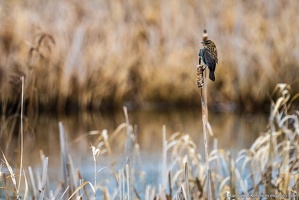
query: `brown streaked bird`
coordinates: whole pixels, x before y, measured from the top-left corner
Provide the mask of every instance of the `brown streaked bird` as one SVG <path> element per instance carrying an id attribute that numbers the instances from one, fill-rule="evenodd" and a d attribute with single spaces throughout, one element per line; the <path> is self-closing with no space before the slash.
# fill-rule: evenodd
<path id="1" fill-rule="evenodd" d="M 215 74 L 216 65 L 218 62 L 217 54 L 217 50 L 214 42 L 210 40 L 206 40 L 201 42 L 204 45 L 202 49 L 200 49 L 199 56 L 201 56 L 202 59 L 205 65 L 207 65 L 210 71 L 209 76 L 209 78 L 213 81 L 215 81 Z"/>

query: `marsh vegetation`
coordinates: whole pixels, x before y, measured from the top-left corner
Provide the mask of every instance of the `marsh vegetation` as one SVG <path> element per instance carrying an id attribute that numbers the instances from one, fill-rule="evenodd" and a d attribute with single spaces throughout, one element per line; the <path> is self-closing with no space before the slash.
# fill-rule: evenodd
<path id="1" fill-rule="evenodd" d="M 161 141 L 155 148 L 157 158 L 153 160 L 154 164 L 148 161 L 154 155 L 150 152 L 141 152 L 144 145 L 144 140 L 137 140 L 142 131 L 136 126 L 131 125 L 127 111 L 125 107 L 123 121 L 114 131 L 100 130 L 93 130 L 69 140 L 62 123 L 56 124 L 57 130 L 56 136 L 50 136 L 56 138 L 49 141 L 49 147 L 48 151 L 60 156 L 60 162 L 52 156 L 57 163 L 48 168 L 51 161 L 44 152 L 40 150 L 40 157 L 41 161 L 24 164 L 22 173 L 17 172 L 20 165 L 19 158 L 31 148 L 32 141 L 27 141 L 32 137 L 29 133 L 25 134 L 25 148 L 22 153 L 20 145 L 14 157 L 7 157 L 2 152 L 1 181 L 1 198 L 30 197 L 37 199 L 59 199 L 63 198 L 108 199 L 207 199 L 207 194 L 209 189 L 215 198 L 226 199 L 237 197 L 246 197 L 253 195 L 262 198 L 269 198 L 271 194 L 274 199 L 297 199 L 297 195 L 299 179 L 298 172 L 298 113 L 292 105 L 299 95 L 291 95 L 291 88 L 285 84 L 279 84 L 273 92 L 273 100 L 268 125 L 249 148 L 243 149 L 238 152 L 232 153 L 218 145 L 217 136 L 209 136 L 209 140 L 213 142 L 208 160 L 211 172 L 211 188 L 207 187 L 206 165 L 202 147 L 204 143 L 201 136 L 198 141 L 194 141 L 190 134 L 183 131 L 167 134 L 167 126 L 161 127 L 161 131 L 154 141 Z M 1 137 L 5 139 L 7 133 L 2 128 Z M 57 137 L 59 137 L 60 145 L 59 151 L 57 147 Z M 32 160 L 33 153 L 30 158 L 24 156 L 24 160 Z M 76 159 L 83 154 L 80 162 Z M 75 149 L 75 153 L 71 153 L 71 149 Z M 89 155 L 83 152 L 89 151 Z M 138 141 L 143 142 L 141 146 Z M 17 180 L 21 180 L 20 185 Z"/>
<path id="2" fill-rule="evenodd" d="M 169 2 L 165 0 L 125 1 L 93 0 L 49 1 L 13 0 L 0 2 L 0 92 L 1 101 L 0 162 L 0 199 L 143 199 L 147 200 L 162 199 L 231 199 L 253 197 L 259 199 L 298 199 L 299 183 L 299 138 L 298 109 L 295 103 L 298 97 L 297 75 L 299 71 L 298 38 L 299 17 L 297 13 L 299 5 L 296 1 L 212 1 L 181 0 Z M 227 124 L 221 124 L 219 111 L 240 111 L 251 115 L 256 109 L 268 111 L 268 123 L 258 130 L 254 129 L 252 143 L 237 152 L 221 145 L 218 138 L 224 137 L 233 144 L 238 133 L 243 127 L 237 120 L 231 131 L 226 129 Z M 217 45 L 219 63 L 216 70 L 217 78 L 216 83 L 205 81 L 205 94 L 196 87 L 196 75 L 197 55 L 203 28 L 207 29 L 210 37 Z M 88 111 L 114 113 L 113 109 L 123 110 L 121 120 L 114 121 L 111 127 L 99 127 L 87 126 L 84 131 L 70 130 L 81 134 L 75 135 L 69 134 L 66 128 L 67 120 L 60 120 L 62 114 L 74 115 L 87 112 L 87 120 L 75 122 L 88 124 L 95 119 Z M 152 135 L 140 135 L 147 132 L 145 122 L 139 123 L 144 115 L 130 118 L 130 110 L 157 109 L 154 126 L 158 127 Z M 185 115 L 181 112 L 172 120 L 162 118 L 159 112 L 164 109 L 174 110 L 178 107 L 188 110 L 190 105 L 193 111 Z M 160 157 L 153 166 L 147 162 L 153 154 L 142 150 L 148 146 L 154 148 Z M 194 129 L 183 125 L 190 115 L 194 115 Z M 51 130 L 36 131 L 40 120 Z M 53 122 L 47 118 L 51 115 L 58 115 L 59 121 Z M 46 140 L 49 148 L 43 151 L 43 144 Z M 208 108 L 217 112 L 208 116 Z M 153 140 L 153 144 L 148 144 L 150 136 Z M 51 154 L 56 155 L 56 160 L 50 158 Z M 82 156 L 79 165 L 76 158 Z M 32 157 L 39 154 L 39 160 Z M 244 125 L 247 131 L 252 130 Z"/>

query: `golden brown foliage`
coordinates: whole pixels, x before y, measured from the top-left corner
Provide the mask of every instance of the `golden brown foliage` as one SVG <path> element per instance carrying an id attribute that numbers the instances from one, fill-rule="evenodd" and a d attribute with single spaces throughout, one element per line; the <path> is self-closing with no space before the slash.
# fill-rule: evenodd
<path id="1" fill-rule="evenodd" d="M 10 100 L 16 93 L 11 89 L 19 84 L 19 76 L 26 74 L 27 97 L 37 96 L 41 105 L 54 104 L 61 108 L 70 102 L 80 106 L 96 108 L 102 105 L 121 105 L 126 101 L 138 103 L 151 102 L 186 103 L 192 104 L 200 102 L 196 85 L 196 72 L 195 67 L 197 63 L 202 30 L 206 28 L 210 38 L 216 43 L 219 56 L 219 63 L 216 70 L 217 81 L 210 84 L 209 103 L 226 103 L 233 102 L 242 103 L 248 109 L 263 102 L 267 98 L 266 93 L 279 82 L 295 83 L 299 69 L 298 64 L 299 40 L 298 35 L 299 21 L 297 13 L 299 6 L 296 0 L 282 1 L 273 0 L 253 1 L 212 1 L 180 0 L 176 1 L 154 0 L 137 1 L 105 0 L 101 1 L 57 0 L 49 1 L 15 0 L 2 2 L 0 12 L 0 80 L 2 92 Z"/>

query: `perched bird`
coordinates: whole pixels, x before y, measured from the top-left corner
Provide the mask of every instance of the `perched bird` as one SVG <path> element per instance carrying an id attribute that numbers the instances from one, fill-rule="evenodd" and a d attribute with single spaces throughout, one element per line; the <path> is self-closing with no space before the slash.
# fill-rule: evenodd
<path id="1" fill-rule="evenodd" d="M 207 65 L 210 71 L 209 76 L 209 78 L 213 81 L 215 81 L 215 74 L 214 74 L 216 67 L 217 62 L 218 64 L 217 51 L 216 47 L 213 41 L 209 40 L 204 40 L 206 41 L 200 42 L 204 45 L 202 49 L 200 49 L 199 56 L 201 56 L 202 59 L 205 65 Z"/>

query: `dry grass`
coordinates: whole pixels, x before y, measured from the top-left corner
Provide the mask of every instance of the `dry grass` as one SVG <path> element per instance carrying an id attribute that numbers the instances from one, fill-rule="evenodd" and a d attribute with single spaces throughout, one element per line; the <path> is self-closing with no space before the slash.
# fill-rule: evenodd
<path id="1" fill-rule="evenodd" d="M 27 100 L 30 96 L 31 105 L 40 105 L 64 110 L 67 104 L 81 107 L 82 109 L 121 105 L 125 102 L 141 104 L 145 102 L 165 102 L 191 104 L 198 104 L 199 98 L 197 94 L 195 68 L 197 60 L 197 51 L 200 46 L 201 34 L 205 27 L 208 31 L 211 39 L 215 41 L 219 54 L 219 64 L 216 71 L 217 83 L 211 84 L 209 94 L 210 104 L 235 102 L 240 103 L 249 111 L 267 100 L 267 92 L 278 82 L 294 83 L 297 79 L 299 58 L 299 40 L 298 35 L 299 21 L 297 11 L 299 6 L 295 0 L 285 1 L 274 1 L 267 0 L 256 2 L 233 1 L 225 2 L 197 1 L 193 0 L 187 1 L 180 0 L 173 2 L 153 0 L 137 1 L 80 1 L 76 0 L 66 1 L 15 1 L 1 1 L 0 20 L 0 84 L 3 102 L 7 99 L 13 101 L 20 85 L 19 76 L 26 75 Z"/>

